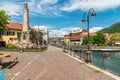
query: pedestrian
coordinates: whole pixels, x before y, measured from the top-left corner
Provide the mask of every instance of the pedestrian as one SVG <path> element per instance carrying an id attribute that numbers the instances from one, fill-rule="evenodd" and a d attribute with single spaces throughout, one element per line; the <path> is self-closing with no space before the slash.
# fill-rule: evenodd
<path id="1" fill-rule="evenodd" d="M 21 43 L 19 46 L 19 52 L 22 53 L 23 51 L 23 45 Z"/>

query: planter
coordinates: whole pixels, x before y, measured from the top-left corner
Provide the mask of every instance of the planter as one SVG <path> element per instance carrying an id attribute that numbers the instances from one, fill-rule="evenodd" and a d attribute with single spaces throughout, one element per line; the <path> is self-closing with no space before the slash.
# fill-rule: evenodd
<path id="1" fill-rule="evenodd" d="M 102 58 L 106 59 L 110 59 L 110 54 L 102 54 L 102 56 L 101 54 Z"/>

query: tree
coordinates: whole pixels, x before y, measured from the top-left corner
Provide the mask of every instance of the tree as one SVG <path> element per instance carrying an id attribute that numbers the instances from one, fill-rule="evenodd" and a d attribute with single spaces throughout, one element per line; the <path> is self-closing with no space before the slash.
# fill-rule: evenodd
<path id="1" fill-rule="evenodd" d="M 32 28 L 30 32 L 30 36 L 32 43 L 38 44 L 38 41 L 41 45 L 42 43 L 41 44 L 42 41 L 42 34 L 43 36 L 42 32 L 37 30 L 38 29 Z"/>
<path id="2" fill-rule="evenodd" d="M 103 33 L 99 32 L 99 34 L 98 32 L 96 36 L 94 36 L 94 44 L 99 44 L 97 45 L 105 44 L 105 35 Z"/>
<path id="3" fill-rule="evenodd" d="M 87 45 L 86 44 L 88 43 L 88 39 L 89 38 L 85 37 L 83 39 L 83 44 Z"/>
<path id="4" fill-rule="evenodd" d="M 92 44 L 93 44 L 94 40 L 93 36 L 89 36 L 89 43 Z M 83 44 L 86 44 L 87 46 L 88 41 L 88 37 L 84 37 L 83 40 Z"/>
<path id="5" fill-rule="evenodd" d="M 98 34 L 94 36 L 90 36 L 89 39 L 89 43 L 92 44 L 96 44 L 101 45 L 105 44 L 105 35 L 104 34 L 99 32 L 100 33 L 96 33 Z M 84 37 L 83 40 L 83 44 L 87 44 L 88 42 L 88 37 Z"/>
<path id="6" fill-rule="evenodd" d="M 3 31 L 6 27 L 6 25 L 10 19 L 10 16 L 6 14 L 7 13 L 3 10 L 1 10 L 0 13 L 0 31 Z"/>
<path id="7" fill-rule="evenodd" d="M 110 39 L 111 44 L 112 43 L 119 42 L 120 40 L 120 33 L 113 33 Z"/>
<path id="8" fill-rule="evenodd" d="M 31 34 L 30 32 L 31 36 L 31 39 L 32 43 L 36 43 L 37 45 L 38 39 L 38 31 L 35 31 L 37 30 L 33 28 L 32 30 L 31 28 Z"/>

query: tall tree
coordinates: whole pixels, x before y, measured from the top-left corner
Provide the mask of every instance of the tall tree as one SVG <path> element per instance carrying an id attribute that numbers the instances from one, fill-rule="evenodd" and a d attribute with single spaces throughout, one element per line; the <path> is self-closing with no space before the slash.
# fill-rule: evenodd
<path id="1" fill-rule="evenodd" d="M 10 16 L 6 14 L 7 13 L 3 10 L 1 10 L 0 13 L 0 31 L 3 31 L 6 27 L 7 22 L 10 20 Z"/>
<path id="2" fill-rule="evenodd" d="M 102 33 L 100 32 L 98 33 L 94 36 L 90 36 L 89 39 L 89 43 L 92 44 L 99 44 L 97 45 L 105 44 L 105 35 Z M 87 44 L 88 43 L 88 39 L 89 38 L 85 37 L 83 39 L 83 44 Z"/>
<path id="3" fill-rule="evenodd" d="M 94 43 L 99 45 L 100 44 L 105 44 L 105 35 L 103 33 L 99 32 L 99 34 L 98 32 L 96 36 L 94 36 Z"/>
<path id="4" fill-rule="evenodd" d="M 41 43 L 42 41 L 42 35 L 43 35 L 41 31 L 39 30 L 40 31 L 36 30 L 38 29 L 32 28 L 30 34 L 31 39 L 32 43 L 38 44 L 39 41 L 39 44 L 43 44 Z"/>
<path id="5" fill-rule="evenodd" d="M 88 39 L 89 38 L 85 37 L 83 39 L 83 44 L 87 45 L 88 41 Z"/>
<path id="6" fill-rule="evenodd" d="M 93 39 L 94 36 L 89 36 L 89 43 L 92 44 L 93 44 L 94 41 L 94 37 Z M 88 44 L 88 37 L 84 37 L 83 40 L 83 44 Z"/>

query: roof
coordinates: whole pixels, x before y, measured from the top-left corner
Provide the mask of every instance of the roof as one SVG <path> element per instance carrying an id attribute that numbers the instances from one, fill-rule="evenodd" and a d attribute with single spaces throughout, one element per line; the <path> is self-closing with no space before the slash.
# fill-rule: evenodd
<path id="1" fill-rule="evenodd" d="M 32 27 L 33 32 L 38 32 L 38 30 L 39 29 L 33 28 Z M 41 34 L 42 32 L 39 30 L 39 31 Z"/>
<path id="2" fill-rule="evenodd" d="M 71 35 L 64 35 L 64 37 L 69 37 Z"/>
<path id="3" fill-rule="evenodd" d="M 80 36 L 84 37 L 88 36 L 88 34 L 83 34 Z M 89 36 L 95 36 L 95 34 L 94 33 L 90 33 Z"/>
<path id="4" fill-rule="evenodd" d="M 81 33 L 82 32 L 78 32 L 74 33 L 70 33 L 70 35 L 80 35 Z"/>
<path id="5" fill-rule="evenodd" d="M 83 29 L 82 32 L 87 32 L 87 30 L 85 29 Z"/>
<path id="6" fill-rule="evenodd" d="M 8 22 L 6 26 L 7 26 L 8 29 L 18 30 L 22 30 L 22 24 L 12 22 Z"/>

